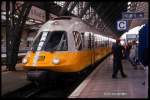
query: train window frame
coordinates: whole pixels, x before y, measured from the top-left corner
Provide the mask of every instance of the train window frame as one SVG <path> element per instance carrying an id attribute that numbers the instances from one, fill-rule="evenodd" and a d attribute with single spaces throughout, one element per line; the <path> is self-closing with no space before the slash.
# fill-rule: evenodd
<path id="1" fill-rule="evenodd" d="M 83 45 L 82 47 L 83 43 L 82 40 L 82 36 L 80 32 L 76 31 L 72 31 L 73 36 L 74 38 L 75 48 L 78 50 L 82 50 L 83 49 Z M 80 44 L 79 45 L 79 43 L 80 43 Z"/>
<path id="2" fill-rule="evenodd" d="M 48 47 L 46 42 L 45 51 L 68 51 L 68 41 L 67 32 L 63 30 L 58 30 L 60 31 L 48 31 L 54 34 L 53 32 L 62 32 L 63 33 L 61 37 L 61 39 L 57 45 L 55 47 L 57 48 L 53 50 L 47 50 L 46 46 L 47 47 Z M 60 43 L 62 39 L 62 37 L 64 34 L 65 40 L 66 45 L 65 43 L 66 47 L 66 49 L 59 49 L 61 48 L 63 44 L 61 46 Z M 49 40 L 48 38 L 47 43 Z M 59 45 L 60 48 L 58 48 Z M 51 33 L 51 35 L 52 35 L 52 34 Z M 49 38 L 50 38 L 50 37 L 49 36 Z M 63 41 L 63 43 L 64 43 L 64 42 Z"/>
<path id="3" fill-rule="evenodd" d="M 35 42 L 33 42 L 32 47 L 32 49 L 30 50 L 35 51 L 68 51 L 68 41 L 67 32 L 63 30 L 58 30 L 60 31 L 41 31 L 39 35 L 40 36 L 36 36 L 38 37 L 33 41 L 38 41 L 34 47 Z M 48 45 L 47 47 L 49 40 L 54 33 L 52 32 L 62 32 L 62 34 L 61 39 L 62 39 L 63 34 L 65 38 L 63 41 L 64 41 L 65 39 L 65 43 L 63 42 L 62 41 L 62 45 L 59 47 L 62 47 L 63 43 L 65 47 L 65 49 L 61 49 L 59 48 L 58 50 L 57 48 L 53 50 L 49 50 L 47 49 Z M 45 40 L 42 40 L 43 32 L 47 32 L 47 34 Z M 40 46 L 41 41 L 42 42 L 44 42 L 42 46 Z M 56 45 L 59 45 L 61 41 L 61 40 L 60 40 L 58 44 Z M 36 39 L 39 38 L 38 40 Z"/>
<path id="4" fill-rule="evenodd" d="M 35 39 L 32 44 L 31 49 L 33 51 L 37 51 L 38 45 L 42 36 L 41 32 Z"/>

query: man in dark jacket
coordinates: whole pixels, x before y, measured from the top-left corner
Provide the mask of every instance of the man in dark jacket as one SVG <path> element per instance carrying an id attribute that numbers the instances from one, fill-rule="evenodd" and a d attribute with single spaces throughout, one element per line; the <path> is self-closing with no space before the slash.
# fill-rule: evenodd
<path id="1" fill-rule="evenodd" d="M 117 74 L 120 69 L 121 74 L 123 78 L 127 77 L 128 76 L 124 74 L 122 63 L 121 60 L 122 62 L 123 55 L 122 51 L 124 50 L 123 46 L 121 46 L 120 42 L 119 38 L 118 41 L 117 39 L 115 45 L 114 43 L 112 47 L 113 57 L 113 71 L 112 78 L 117 78 Z"/>

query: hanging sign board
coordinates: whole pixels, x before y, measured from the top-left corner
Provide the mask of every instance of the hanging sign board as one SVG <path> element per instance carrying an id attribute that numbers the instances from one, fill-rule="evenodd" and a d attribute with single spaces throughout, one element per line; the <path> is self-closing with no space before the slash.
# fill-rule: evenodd
<path id="1" fill-rule="evenodd" d="M 136 19 L 140 19 L 144 18 L 144 12 L 123 12 L 122 14 L 122 18 L 128 20 Z"/>

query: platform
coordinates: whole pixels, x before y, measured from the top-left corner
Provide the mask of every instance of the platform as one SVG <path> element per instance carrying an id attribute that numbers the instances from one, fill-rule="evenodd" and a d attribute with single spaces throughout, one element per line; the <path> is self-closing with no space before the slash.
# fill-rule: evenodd
<path id="1" fill-rule="evenodd" d="M 118 78 L 116 79 L 112 79 L 112 71 L 113 65 L 112 67 L 113 62 L 112 61 L 113 57 L 112 55 L 108 57 L 107 57 L 86 79 L 80 84 L 76 90 L 72 92 L 70 96 L 67 98 L 147 98 L 148 96 L 148 86 L 141 85 L 145 78 L 145 72 L 142 65 L 137 66 L 140 68 L 137 70 L 133 69 L 133 67 L 127 60 L 123 60 L 123 65 L 124 71 L 127 75 L 129 77 L 125 78 L 122 78 L 119 71 L 118 76 Z"/>
<path id="2" fill-rule="evenodd" d="M 1 66 L 1 76 L 2 80 L 1 84 L 2 82 L 1 87 L 1 95 L 3 95 L 10 92 L 14 91 L 30 83 L 30 82 L 26 80 L 26 74 L 22 67 L 21 68 L 22 65 L 21 64 L 17 64 L 16 69 L 16 71 L 5 71 L 6 67 L 7 66 Z"/>
<path id="3" fill-rule="evenodd" d="M 18 53 L 18 56 L 25 56 L 27 54 L 25 53 Z M 6 54 L 1 54 L 1 58 L 6 58 Z"/>

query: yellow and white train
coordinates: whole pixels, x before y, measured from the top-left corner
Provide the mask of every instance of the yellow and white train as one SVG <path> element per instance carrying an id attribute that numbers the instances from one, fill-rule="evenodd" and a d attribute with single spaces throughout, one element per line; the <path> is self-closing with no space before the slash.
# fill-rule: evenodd
<path id="1" fill-rule="evenodd" d="M 44 71 L 62 72 L 64 73 L 75 72 L 79 72 L 86 68 L 88 66 L 95 63 L 104 57 L 111 52 L 111 46 L 114 41 L 115 43 L 115 40 L 111 38 L 105 37 L 99 34 L 99 32 L 93 28 L 92 28 L 85 23 L 79 18 L 73 17 L 61 17 L 53 19 L 47 22 L 39 29 L 38 33 L 35 38 L 31 49 L 23 59 L 23 64 L 24 64 L 23 68 L 26 69 L 29 74 L 27 74 L 29 78 L 35 76 L 36 77 L 41 75 L 36 73 Z"/>

